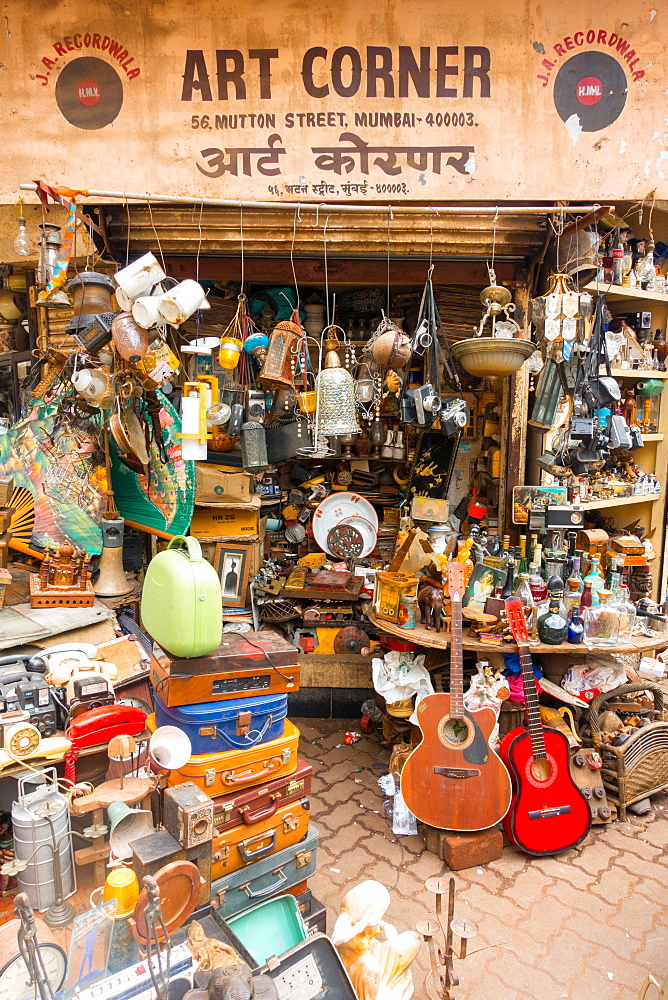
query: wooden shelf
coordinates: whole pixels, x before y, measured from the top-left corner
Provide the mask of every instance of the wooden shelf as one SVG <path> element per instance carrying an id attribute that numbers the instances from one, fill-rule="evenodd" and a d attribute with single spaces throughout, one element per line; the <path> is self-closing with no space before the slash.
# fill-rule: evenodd
<path id="1" fill-rule="evenodd" d="M 447 649 L 450 645 L 450 634 L 443 631 L 439 633 L 426 629 L 420 625 L 412 629 L 404 629 L 393 623 L 377 617 L 372 611 L 367 611 L 367 617 L 379 630 L 426 648 Z M 617 652 L 644 652 L 668 647 L 668 631 L 651 638 L 636 637 L 609 647 L 595 647 L 596 653 Z M 531 653 L 570 655 L 577 658 L 593 649 L 583 644 L 577 645 L 566 643 L 556 646 L 539 643 L 530 643 Z M 513 642 L 500 645 L 490 645 L 469 637 L 464 633 L 462 643 L 463 649 L 489 654 L 517 652 L 517 647 Z"/>
<path id="2" fill-rule="evenodd" d="M 585 290 L 592 291 L 602 294 L 611 299 L 624 300 L 638 300 L 668 305 L 668 294 L 647 291 L 614 285 L 604 282 L 590 282 L 585 286 Z"/>
<path id="3" fill-rule="evenodd" d="M 642 436 L 643 440 L 643 444 L 647 442 L 659 442 L 664 440 L 665 436 L 663 433 L 648 433 L 650 434 L 643 433 Z"/>
<path id="4" fill-rule="evenodd" d="M 668 371 L 643 370 L 623 369 L 611 369 L 611 375 L 616 378 L 633 378 L 643 382 L 654 378 L 668 380 Z M 604 375 L 606 374 L 604 366 L 602 366 L 599 374 Z"/>
<path id="5" fill-rule="evenodd" d="M 591 510 L 612 508 L 642 503 L 654 502 L 663 499 L 663 493 L 655 493 L 655 494 L 621 497 L 614 497 L 606 499 L 598 499 L 587 501 L 579 505 L 585 510 Z"/>

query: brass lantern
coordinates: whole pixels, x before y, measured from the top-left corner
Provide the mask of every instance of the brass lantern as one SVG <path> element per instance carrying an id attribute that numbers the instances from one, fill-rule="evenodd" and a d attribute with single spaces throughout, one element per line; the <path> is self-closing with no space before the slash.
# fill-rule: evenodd
<path id="1" fill-rule="evenodd" d="M 257 381 L 262 388 L 272 388 L 276 389 L 287 388 L 294 390 L 294 376 L 293 372 L 295 359 L 294 348 L 302 333 L 300 326 L 290 321 L 280 321 L 274 330 Z"/>
<path id="2" fill-rule="evenodd" d="M 355 390 L 355 383 L 350 373 L 341 366 L 337 352 L 331 349 L 326 354 L 323 368 L 316 379 L 316 386 L 319 433 L 327 437 L 360 434 L 360 428 L 357 420 Z"/>
<path id="3" fill-rule="evenodd" d="M 255 421 L 246 421 L 241 428 L 241 452 L 243 469 L 250 472 L 258 472 L 267 468 L 268 464 L 265 433 L 263 425 Z"/>

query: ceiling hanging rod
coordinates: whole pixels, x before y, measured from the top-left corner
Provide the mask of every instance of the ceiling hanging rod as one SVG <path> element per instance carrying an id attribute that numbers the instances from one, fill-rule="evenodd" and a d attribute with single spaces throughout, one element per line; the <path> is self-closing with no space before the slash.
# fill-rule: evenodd
<path id="1" fill-rule="evenodd" d="M 157 203 L 192 205 L 212 207 L 311 210 L 322 212 L 377 213 L 389 211 L 408 214 L 463 215 L 485 216 L 491 213 L 502 215 L 540 215 L 548 213 L 590 213 L 601 209 L 600 204 L 574 205 L 552 205 L 538 206 L 522 205 L 514 207 L 506 205 L 498 206 L 491 205 L 481 206 L 444 204 L 439 206 L 406 206 L 399 204 L 385 205 L 381 204 L 359 205 L 288 201 L 272 202 L 208 198 L 200 198 L 142 193 L 87 189 L 84 196 L 91 198 Z M 20 191 L 37 191 L 37 185 L 33 183 L 20 183 Z M 611 212 L 615 206 L 604 206 Z"/>

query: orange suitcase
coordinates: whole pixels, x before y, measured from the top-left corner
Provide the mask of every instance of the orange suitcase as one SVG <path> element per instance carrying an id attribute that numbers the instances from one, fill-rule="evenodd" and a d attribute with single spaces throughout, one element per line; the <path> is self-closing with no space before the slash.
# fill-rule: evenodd
<path id="1" fill-rule="evenodd" d="M 193 755 L 183 767 L 170 773 L 168 780 L 168 785 L 178 785 L 185 781 L 192 781 L 212 798 L 221 796 L 293 773 L 297 770 L 299 729 L 286 718 L 283 735 L 277 739 L 259 744 L 246 750 L 231 750 L 218 753 Z M 155 716 L 151 714 L 145 723 L 151 733 L 156 729 Z"/>
<path id="2" fill-rule="evenodd" d="M 272 815 L 251 825 L 242 824 L 219 832 L 215 827 L 212 845 L 212 879 L 218 879 L 279 851 L 299 843 L 307 833 L 309 822 L 309 801 L 307 797 L 297 801 L 283 805 Z"/>

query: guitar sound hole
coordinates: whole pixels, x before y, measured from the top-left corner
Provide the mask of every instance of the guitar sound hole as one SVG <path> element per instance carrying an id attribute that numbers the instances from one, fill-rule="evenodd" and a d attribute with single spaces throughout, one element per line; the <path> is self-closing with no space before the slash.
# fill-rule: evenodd
<path id="1" fill-rule="evenodd" d="M 552 769 L 549 760 L 545 759 L 539 759 L 532 762 L 531 767 L 531 772 L 534 778 L 538 781 L 546 781 L 550 777 Z"/>
<path id="2" fill-rule="evenodd" d="M 441 742 L 445 745 L 454 749 L 465 749 L 472 741 L 474 734 L 473 729 L 467 718 L 462 719 L 448 718 L 443 720 L 439 728 L 439 735 Z"/>

